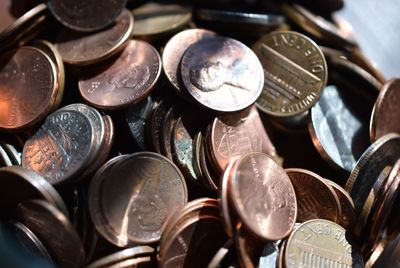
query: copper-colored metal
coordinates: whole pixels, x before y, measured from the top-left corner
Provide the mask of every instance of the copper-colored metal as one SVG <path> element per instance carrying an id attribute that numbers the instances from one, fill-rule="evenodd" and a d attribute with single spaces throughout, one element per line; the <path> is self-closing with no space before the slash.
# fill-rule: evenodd
<path id="1" fill-rule="evenodd" d="M 141 256 L 151 255 L 154 251 L 154 248 L 153 248 L 149 246 L 135 246 L 135 247 L 124 249 L 115 253 L 109 255 L 97 260 L 94 262 L 90 263 L 87 267 L 88 268 L 100 268 L 109 267 L 109 266 L 129 259 L 134 258 Z"/>

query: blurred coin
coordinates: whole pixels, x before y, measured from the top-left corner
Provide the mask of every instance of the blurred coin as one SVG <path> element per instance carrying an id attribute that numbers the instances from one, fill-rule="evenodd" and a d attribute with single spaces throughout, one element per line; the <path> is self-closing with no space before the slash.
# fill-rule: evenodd
<path id="1" fill-rule="evenodd" d="M 154 264 L 152 262 L 151 257 L 147 256 L 145 257 L 137 257 L 120 261 L 107 267 L 110 268 L 153 268 L 154 266 Z"/>
<path id="2" fill-rule="evenodd" d="M 3 154 L 5 152 L 11 161 L 12 164 L 15 165 L 21 165 L 21 153 L 17 151 L 15 147 L 12 145 L 8 143 L 4 142 L 0 142 L 2 148 L 0 150 L 3 152 L 0 152 L 0 154 Z"/>
<path id="3" fill-rule="evenodd" d="M 219 178 L 212 174 L 212 173 L 209 168 L 210 165 L 208 163 L 206 154 L 205 149 L 205 138 L 202 138 L 202 140 L 199 153 L 200 165 L 201 172 L 202 176 L 210 190 L 214 192 L 218 192 L 218 185 L 217 183 Z"/>
<path id="4" fill-rule="evenodd" d="M 160 143 L 161 131 L 163 122 L 163 118 L 168 110 L 169 106 L 168 105 L 165 101 L 161 100 L 156 104 L 155 105 L 151 114 L 149 123 L 147 124 L 145 129 L 146 133 L 146 137 L 148 137 L 149 142 L 153 150 L 158 153 L 161 153 L 161 147 Z"/>
<path id="5" fill-rule="evenodd" d="M 144 255 L 144 256 L 152 254 L 155 250 L 151 247 L 147 246 L 138 246 L 134 247 L 125 249 L 104 257 L 88 265 L 87 268 L 101 268 L 108 267 L 111 265 L 119 263 L 119 262 L 133 258 Z"/>
<path id="6" fill-rule="evenodd" d="M 229 38 L 218 36 L 202 39 L 191 45 L 184 54 L 181 64 L 181 72 L 183 83 L 190 94 L 198 103 L 207 108 L 220 112 L 229 112 L 241 110 L 251 105 L 257 99 L 261 92 L 264 79 L 262 73 L 262 67 L 256 55 L 247 47 L 239 41 Z"/>
<path id="7" fill-rule="evenodd" d="M 73 65 L 85 65 L 94 64 L 104 60 L 121 51 L 127 43 L 133 32 L 134 24 L 134 20 L 130 10 L 124 9 L 111 26 L 103 30 L 92 33 L 80 33 L 65 29 L 59 32 L 56 38 L 56 45 L 61 55 L 64 62 Z"/>
<path id="8" fill-rule="evenodd" d="M 327 78 L 327 65 L 323 54 L 314 41 L 307 37 L 299 33 L 291 31 L 281 31 L 277 32 L 273 32 L 261 38 L 252 48 L 261 61 L 264 71 L 264 87 L 262 92 L 256 103 L 259 109 L 268 114 L 273 116 L 286 117 L 300 114 L 312 107 L 319 98 L 322 91 L 326 84 Z"/>
<path id="9" fill-rule="evenodd" d="M 161 59 L 156 49 L 146 42 L 133 40 L 129 40 L 122 53 L 116 58 L 111 60 L 104 66 L 95 66 L 81 77 L 79 81 L 79 89 L 83 98 L 92 105 L 101 109 L 113 110 L 123 108 L 136 103 L 148 96 L 153 88 L 159 77 L 161 69 Z"/>
<path id="10" fill-rule="evenodd" d="M 0 167 L 6 167 L 14 165 L 6 151 L 3 147 L 4 146 L 0 145 Z"/>
<path id="11" fill-rule="evenodd" d="M 172 136 L 174 131 L 174 127 L 176 123 L 176 115 L 173 107 L 170 107 L 166 113 L 165 113 L 161 127 L 160 134 L 160 150 L 162 154 L 172 161 L 174 161 L 173 156 L 172 140 Z"/>
<path id="12" fill-rule="evenodd" d="M 207 268 L 218 268 L 225 267 L 234 268 L 239 267 L 235 265 L 236 259 L 236 254 L 234 249 L 232 240 L 228 240 L 216 253 L 210 262 L 207 266 Z"/>
<path id="13" fill-rule="evenodd" d="M 71 29 L 78 31 L 89 32 L 99 30 L 111 25 L 122 11 L 126 4 L 126 0 L 110 0 L 98 2 L 94 1 L 87 1 L 71 0 L 67 1 L 59 0 L 49 0 L 47 3 L 48 8 L 56 19 L 65 26 Z"/>

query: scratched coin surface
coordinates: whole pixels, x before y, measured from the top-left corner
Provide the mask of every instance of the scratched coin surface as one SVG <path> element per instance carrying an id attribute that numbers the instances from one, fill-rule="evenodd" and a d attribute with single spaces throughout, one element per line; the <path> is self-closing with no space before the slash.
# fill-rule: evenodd
<path id="1" fill-rule="evenodd" d="M 126 4 L 127 0 L 114 0 L 98 1 L 88 0 L 84 1 L 76 0 L 49 0 L 47 3 L 48 8 L 56 19 L 65 26 L 73 30 L 87 32 L 99 30 L 111 25 L 117 17 L 122 11 Z"/>
<path id="2" fill-rule="evenodd" d="M 319 98 L 321 93 L 327 82 L 327 65 L 323 54 L 314 41 L 307 37 L 299 33 L 290 31 L 276 31 L 265 36 L 255 43 L 253 49 L 260 60 L 264 70 L 264 83 L 262 92 L 256 103 L 259 109 L 269 115 L 283 117 L 291 116 L 300 114 L 312 107 Z"/>
<path id="3" fill-rule="evenodd" d="M 181 209 L 187 201 L 187 191 L 186 184 L 182 175 L 176 166 L 166 158 L 158 154 L 149 152 L 142 152 L 115 158 L 109 161 L 100 168 L 91 182 L 89 190 L 89 211 L 98 232 L 111 243 L 121 247 L 140 243 L 145 244 L 157 242 L 160 238 L 162 226 L 169 217 Z"/>
<path id="4" fill-rule="evenodd" d="M 92 105 L 99 108 L 112 110 L 128 106 L 138 102 L 150 94 L 159 77 L 161 70 L 161 59 L 156 49 L 146 42 L 134 40 L 130 40 L 120 55 L 116 59 L 112 59 L 106 66 L 96 66 L 90 71 L 81 77 L 79 81 L 79 89 L 83 98 Z"/>
<path id="5" fill-rule="evenodd" d="M 352 267 L 359 268 L 364 267 L 361 255 L 353 245 L 349 242 L 348 234 L 344 228 L 333 222 L 322 219 L 314 219 L 306 222 L 299 226 L 290 236 L 286 243 L 284 257 L 284 263 L 286 268 L 311 267 Z"/>
<path id="6" fill-rule="evenodd" d="M 233 176 L 231 182 L 231 199 L 241 220 L 251 232 L 263 239 L 272 241 L 281 239 L 289 235 L 293 228 L 296 221 L 297 209 L 295 190 L 286 172 L 271 158 L 267 155 L 262 153 L 250 153 L 240 158 L 237 163 L 233 171 Z"/>
<path id="7" fill-rule="evenodd" d="M 56 45 L 61 55 L 64 62 L 73 65 L 86 65 L 96 63 L 108 58 L 118 52 L 122 50 L 124 46 L 132 35 L 133 32 L 134 22 L 133 16 L 129 10 L 124 9 L 120 15 L 116 19 L 115 23 L 106 29 L 93 33 L 81 33 L 65 29 L 61 31 L 56 38 Z"/>
<path id="8" fill-rule="evenodd" d="M 1 109 L 0 118 L 0 130 L 7 131 L 15 131 L 30 126 L 44 118 L 51 109 L 56 98 L 58 90 L 56 66 L 47 55 L 38 49 L 31 47 L 21 47 L 17 49 L 1 55 L 0 60 L 0 105 Z"/>
<path id="9" fill-rule="evenodd" d="M 48 116 L 42 127 L 24 144 L 22 159 L 22 166 L 32 170 L 43 176 L 52 184 L 59 184 L 64 182 L 80 172 L 91 159 L 95 141 L 94 130 L 88 118 L 80 112 L 71 110 L 67 111 L 59 110 Z"/>
<path id="10" fill-rule="evenodd" d="M 215 36 L 199 40 L 188 48 L 182 57 L 181 66 L 181 74 L 184 85 L 192 97 L 200 104 L 210 109 L 221 112 L 229 112 L 241 110 L 249 106 L 254 103 L 261 93 L 264 82 L 263 70 L 260 62 L 255 54 L 246 46 L 240 42 L 231 38 Z"/>

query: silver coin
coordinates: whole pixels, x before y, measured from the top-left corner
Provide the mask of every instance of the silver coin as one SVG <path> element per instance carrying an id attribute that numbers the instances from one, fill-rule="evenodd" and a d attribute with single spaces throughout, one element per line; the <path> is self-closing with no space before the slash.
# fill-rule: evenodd
<path id="1" fill-rule="evenodd" d="M 87 268 L 104 268 L 122 261 L 136 257 L 150 255 L 154 252 L 154 248 L 153 248 L 149 246 L 138 246 L 134 247 L 125 249 L 104 257 L 88 265 Z"/>

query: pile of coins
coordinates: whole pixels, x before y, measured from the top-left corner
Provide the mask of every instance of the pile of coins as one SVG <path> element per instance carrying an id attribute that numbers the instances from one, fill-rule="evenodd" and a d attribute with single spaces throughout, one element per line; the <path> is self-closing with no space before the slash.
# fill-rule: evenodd
<path id="1" fill-rule="evenodd" d="M 398 267 L 400 244 L 399 212 L 400 184 L 400 123 L 399 119 L 400 79 L 387 80 L 361 51 L 351 33 L 330 15 L 343 6 L 342 0 L 319 3 L 312 1 L 216 1 L 186 5 L 181 3 L 113 1 L 74 1 L 48 0 L 46 4 L 33 1 L 24 7 L 18 19 L 0 34 L 0 177 L 4 184 L 0 197 L 0 248 L 4 267 L 92 267 L 394 267 Z M 17 12 L 18 1 L 12 1 L 10 11 Z M 236 10 L 228 7 L 235 3 L 239 5 Z"/>

